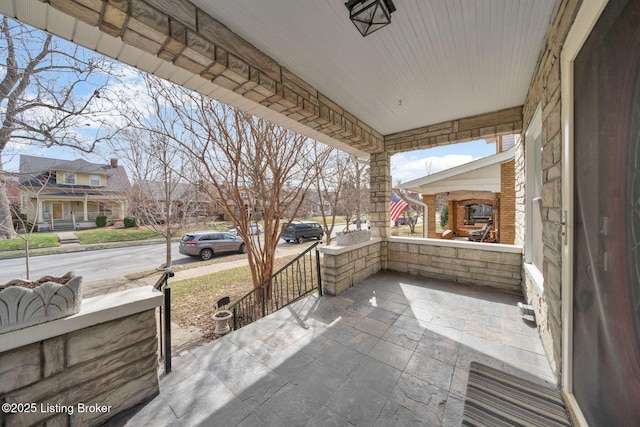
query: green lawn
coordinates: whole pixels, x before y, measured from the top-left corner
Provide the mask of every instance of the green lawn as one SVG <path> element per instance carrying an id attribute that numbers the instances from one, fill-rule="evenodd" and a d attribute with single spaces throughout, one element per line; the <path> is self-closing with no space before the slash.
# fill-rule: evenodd
<path id="1" fill-rule="evenodd" d="M 79 239 L 81 244 L 88 244 L 112 242 L 129 241 L 143 240 L 163 237 L 158 233 L 150 230 L 133 228 L 127 228 L 123 229 L 101 229 L 77 231 L 75 233 Z"/>
<path id="2" fill-rule="evenodd" d="M 174 320 L 183 326 L 196 326 L 210 333 L 213 329 L 213 322 L 211 318 L 215 310 L 213 306 L 218 299 L 229 295 L 232 304 L 253 289 L 251 274 L 248 265 L 214 273 L 209 275 L 178 281 L 170 281 L 171 289 L 171 295 L 172 315 Z M 276 271 L 294 258 L 295 255 L 275 259 L 275 267 Z"/>
<path id="3" fill-rule="evenodd" d="M 58 235 L 55 233 L 33 233 L 29 239 L 29 245 L 30 249 L 55 247 L 60 246 Z M 25 242 L 21 237 L 12 239 L 0 240 L 0 251 L 6 251 L 25 250 Z"/>

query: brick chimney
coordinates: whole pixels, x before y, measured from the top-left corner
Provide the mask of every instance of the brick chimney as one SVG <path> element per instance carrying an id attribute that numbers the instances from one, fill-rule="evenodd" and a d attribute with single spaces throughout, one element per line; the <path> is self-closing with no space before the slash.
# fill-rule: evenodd
<path id="1" fill-rule="evenodd" d="M 116 168 L 118 167 L 118 160 L 117 158 L 114 158 L 110 159 L 110 167 L 115 169 Z"/>

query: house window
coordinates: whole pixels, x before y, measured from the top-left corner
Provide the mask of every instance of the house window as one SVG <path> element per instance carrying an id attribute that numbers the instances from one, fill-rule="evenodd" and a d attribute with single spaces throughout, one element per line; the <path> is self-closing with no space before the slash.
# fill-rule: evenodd
<path id="1" fill-rule="evenodd" d="M 65 177 L 64 182 L 66 184 L 71 185 L 75 185 L 76 183 L 76 174 L 73 172 L 65 172 L 64 177 Z"/>
<path id="2" fill-rule="evenodd" d="M 101 179 L 99 175 L 90 175 L 90 185 L 93 186 L 100 186 L 101 184 Z"/>
<path id="3" fill-rule="evenodd" d="M 525 135 L 526 197 L 526 217 L 525 256 L 525 269 L 540 292 L 543 287 L 543 250 L 542 199 L 542 130 L 541 107 L 539 106 Z"/>

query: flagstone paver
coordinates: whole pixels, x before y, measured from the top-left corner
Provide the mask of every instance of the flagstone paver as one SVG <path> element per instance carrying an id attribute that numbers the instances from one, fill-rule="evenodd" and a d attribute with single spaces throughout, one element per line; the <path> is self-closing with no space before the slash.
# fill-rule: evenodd
<path id="1" fill-rule="evenodd" d="M 173 373 L 160 377 L 161 394 L 128 420 L 128 425 L 181 426 L 206 425 L 243 426 L 460 426 L 470 361 L 478 361 L 541 383 L 554 383 L 554 378 L 544 353 L 535 327 L 517 318 L 516 297 L 491 290 L 462 286 L 399 274 L 381 273 L 335 297 L 310 296 L 268 317 L 199 348 L 184 352 L 173 359 Z"/>

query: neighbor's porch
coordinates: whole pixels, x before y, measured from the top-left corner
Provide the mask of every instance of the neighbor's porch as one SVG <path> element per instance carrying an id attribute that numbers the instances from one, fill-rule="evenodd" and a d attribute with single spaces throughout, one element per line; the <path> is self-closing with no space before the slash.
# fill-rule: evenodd
<path id="1" fill-rule="evenodd" d="M 129 425 L 224 425 L 228 426 L 333 425 L 460 425 L 470 362 L 477 361 L 540 383 L 556 383 L 535 326 L 521 320 L 516 307 L 519 298 L 487 287 L 473 287 L 397 273 L 378 273 L 337 296 L 311 296 L 211 343 L 173 358 L 173 373 L 160 379 L 160 394 L 129 419 Z"/>
<path id="2" fill-rule="evenodd" d="M 112 221 L 122 221 L 124 218 L 127 204 L 125 200 L 108 196 L 94 197 L 42 197 L 37 200 L 34 199 L 32 204 L 35 209 L 31 209 L 27 206 L 27 211 L 28 218 L 37 218 L 37 224 L 42 229 L 48 228 L 54 230 L 58 227 L 71 226 L 74 228 L 88 228 L 96 226 L 96 218 L 99 216 L 106 216 Z"/>

